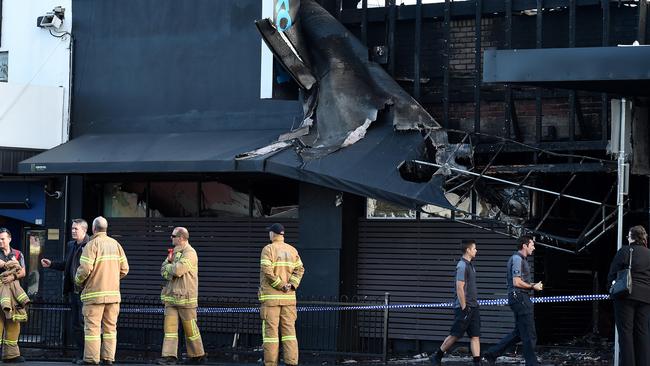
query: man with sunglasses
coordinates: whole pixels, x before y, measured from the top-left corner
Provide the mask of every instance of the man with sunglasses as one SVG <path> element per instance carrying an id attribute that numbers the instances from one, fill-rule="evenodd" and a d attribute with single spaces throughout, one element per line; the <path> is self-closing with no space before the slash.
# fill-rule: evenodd
<path id="1" fill-rule="evenodd" d="M 26 361 L 20 354 L 18 344 L 18 340 L 20 333 L 20 323 L 11 319 L 6 318 L 3 311 L 0 311 L 0 334 L 2 337 L 2 359 L 4 363 L 21 363 Z M 12 238 L 11 233 L 7 228 L 0 228 L 0 272 L 4 272 L 9 262 L 16 262 L 20 264 L 21 270 L 12 276 L 2 277 L 2 282 L 7 284 L 25 277 L 25 266 L 24 257 L 21 252 L 10 247 L 10 243 Z"/>
<path id="2" fill-rule="evenodd" d="M 162 264 L 161 269 L 161 276 L 168 281 L 161 293 L 161 299 L 165 306 L 164 317 L 164 334 L 162 350 L 162 356 L 156 363 L 164 365 L 172 365 L 178 362 L 177 352 L 178 346 L 178 318 L 180 317 L 184 332 L 188 359 L 186 364 L 204 364 L 207 360 L 197 322 L 198 290 L 198 257 L 196 251 L 189 243 L 189 231 L 183 227 L 177 227 L 172 230 L 171 239 L 174 247 Z"/>

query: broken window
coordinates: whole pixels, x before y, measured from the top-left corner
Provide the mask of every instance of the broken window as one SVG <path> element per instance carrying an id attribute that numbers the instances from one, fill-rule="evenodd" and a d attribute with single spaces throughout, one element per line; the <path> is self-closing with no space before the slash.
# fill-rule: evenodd
<path id="1" fill-rule="evenodd" d="M 215 181 L 201 182 L 195 181 L 161 182 L 138 182 L 104 183 L 103 188 L 103 215 L 107 217 L 120 218 L 155 217 L 265 217 L 298 218 L 298 206 L 295 198 L 279 200 L 266 198 L 264 202 L 259 198 L 237 190 L 229 185 Z M 259 193 L 263 195 L 268 192 L 262 189 Z M 276 196 L 273 192 L 270 196 Z"/>
<path id="2" fill-rule="evenodd" d="M 259 199 L 252 197 L 247 193 L 237 191 L 228 185 L 215 181 L 213 182 L 203 182 L 201 185 L 201 216 L 216 217 L 262 217 L 262 205 Z"/>
<path id="3" fill-rule="evenodd" d="M 119 218 L 122 217 L 147 217 L 146 192 L 146 188 L 147 184 L 143 182 L 136 182 L 134 183 L 107 183 L 104 185 L 103 204 L 103 215 L 107 217 Z M 150 216 L 159 217 L 161 213 L 155 212 Z"/>
<path id="4" fill-rule="evenodd" d="M 423 219 L 454 219 L 467 220 L 472 219 L 471 213 L 473 212 L 473 198 L 475 194 L 473 191 L 471 195 L 460 196 L 454 193 L 446 193 L 445 196 L 447 199 L 457 210 L 453 210 L 433 205 L 426 205 L 422 207 L 422 211 L 420 217 Z"/>
<path id="5" fill-rule="evenodd" d="M 385 201 L 369 198 L 367 200 L 367 213 L 366 217 L 370 219 L 416 219 L 417 215 L 416 211 L 412 209 L 402 207 Z"/>
<path id="6" fill-rule="evenodd" d="M 150 182 L 150 189 L 149 204 L 151 208 L 156 210 L 166 217 L 196 217 L 199 215 L 198 182 Z"/>

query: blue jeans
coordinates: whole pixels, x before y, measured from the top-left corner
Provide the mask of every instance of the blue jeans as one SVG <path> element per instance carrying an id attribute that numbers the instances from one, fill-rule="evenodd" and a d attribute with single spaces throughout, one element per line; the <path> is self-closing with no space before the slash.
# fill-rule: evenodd
<path id="1" fill-rule="evenodd" d="M 513 292 L 508 294 L 508 302 L 510 307 L 513 312 L 515 320 L 515 329 L 497 344 L 486 351 L 486 355 L 497 357 L 516 344 L 521 341 L 523 348 L 523 355 L 527 366 L 537 366 L 538 364 L 535 352 L 536 336 L 533 305 L 528 294 L 521 292 Z"/>

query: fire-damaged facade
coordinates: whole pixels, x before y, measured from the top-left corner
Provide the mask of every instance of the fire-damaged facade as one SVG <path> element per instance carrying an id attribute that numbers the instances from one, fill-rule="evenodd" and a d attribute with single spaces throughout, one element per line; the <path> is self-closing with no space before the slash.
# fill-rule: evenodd
<path id="1" fill-rule="evenodd" d="M 20 163 L 19 173 L 53 178 L 65 188 L 65 218 L 107 216 L 110 234 L 123 244 L 132 269 L 122 285 L 123 294 L 156 297 L 162 283 L 157 270 L 174 226 L 187 226 L 201 262 L 201 296 L 255 298 L 258 280 L 259 252 L 267 240 L 266 224 L 278 221 L 287 227 L 287 239 L 299 249 L 307 271 L 301 286 L 302 296 L 382 298 L 389 292 L 391 303 L 445 303 L 453 297 L 453 275 L 462 238 L 478 241 L 477 273 L 480 299 L 496 299 L 505 297 L 505 264 L 519 234 L 535 235 L 539 248 L 534 257 L 535 280 L 545 282 L 544 296 L 605 293 L 605 275 L 616 246 L 617 154 L 625 144 L 625 227 L 649 224 L 648 98 L 650 94 L 650 48 L 646 47 L 647 1 L 547 0 L 489 0 L 397 3 L 348 0 L 204 1 L 137 0 L 125 8 L 97 0 L 73 0 L 75 49 L 70 141 Z M 537 323 L 541 343 L 593 334 L 613 336 L 611 305 L 607 301 L 537 305 Z M 452 319 L 450 309 L 416 308 L 392 312 L 388 321 L 389 348 L 394 352 L 430 350 L 446 336 Z M 481 340 L 492 344 L 512 329 L 513 321 L 508 307 L 485 306 Z M 58 278 L 43 278 L 56 288 Z"/>

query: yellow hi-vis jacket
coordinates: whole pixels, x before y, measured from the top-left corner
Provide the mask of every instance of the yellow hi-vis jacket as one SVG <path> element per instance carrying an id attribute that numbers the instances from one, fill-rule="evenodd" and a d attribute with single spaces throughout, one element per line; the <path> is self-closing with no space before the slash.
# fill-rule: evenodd
<path id="1" fill-rule="evenodd" d="M 166 305 L 187 308 L 196 308 L 198 304 L 198 257 L 194 248 L 188 242 L 184 247 L 174 246 L 173 261 L 170 263 L 167 259 L 162 263 L 161 270 L 161 274 L 164 279 L 168 281 L 167 285 L 162 289 L 161 296 L 161 301 Z"/>
<path id="2" fill-rule="evenodd" d="M 299 286 L 305 270 L 303 264 L 297 251 L 294 247 L 284 242 L 284 235 L 277 235 L 271 244 L 266 245 L 262 250 L 260 262 L 260 284 L 258 297 L 262 305 L 270 306 L 287 305 L 296 305 L 296 300 L 295 291 Z M 281 290 L 286 284 L 291 284 L 292 287 L 286 293 Z"/>
<path id="3" fill-rule="evenodd" d="M 0 284 L 0 305 L 6 319 L 8 319 L 19 322 L 27 322 L 27 313 L 25 309 L 26 305 L 31 302 L 27 295 L 20 285 L 19 281 L 16 280 L 6 284 Z M 21 268 L 19 264 L 17 268 Z"/>
<path id="4" fill-rule="evenodd" d="M 80 297 L 82 302 L 86 304 L 117 303 L 121 302 L 120 289 L 120 280 L 127 275 L 129 268 L 128 262 L 122 246 L 114 239 L 110 237 L 104 232 L 98 232 L 92 236 L 90 240 L 85 246 L 80 258 L 80 265 L 76 272 L 75 283 L 78 286 L 83 287 Z"/>

